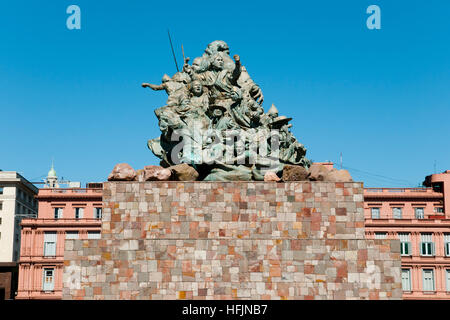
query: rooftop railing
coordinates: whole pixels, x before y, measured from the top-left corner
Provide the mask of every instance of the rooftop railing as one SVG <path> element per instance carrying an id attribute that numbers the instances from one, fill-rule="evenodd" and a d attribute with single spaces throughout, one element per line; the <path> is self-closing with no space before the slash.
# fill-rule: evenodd
<path id="1" fill-rule="evenodd" d="M 56 219 L 52 218 L 27 218 L 21 220 L 21 224 L 23 225 L 36 224 L 101 224 L 102 220 L 101 218 L 95 219 L 97 218 L 82 218 L 78 219 L 72 218 L 60 218 Z"/>
<path id="2" fill-rule="evenodd" d="M 103 190 L 99 188 L 41 188 L 43 189 L 39 189 L 39 195 L 62 194 L 100 194 L 104 191 Z"/>
<path id="3" fill-rule="evenodd" d="M 435 193 L 432 188 L 424 187 L 418 187 L 414 188 L 364 188 L 365 193 L 386 193 L 390 194 L 397 193 Z"/>

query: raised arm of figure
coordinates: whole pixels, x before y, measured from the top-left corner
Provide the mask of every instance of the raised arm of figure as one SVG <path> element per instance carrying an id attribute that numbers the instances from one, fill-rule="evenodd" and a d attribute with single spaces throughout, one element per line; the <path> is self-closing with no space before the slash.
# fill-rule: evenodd
<path id="1" fill-rule="evenodd" d="M 142 87 L 144 88 L 148 87 L 152 89 L 153 90 L 164 90 L 165 88 L 163 84 L 159 85 L 157 85 L 146 83 L 142 83 Z"/>
<path id="2" fill-rule="evenodd" d="M 241 66 L 240 59 L 239 55 L 234 55 L 234 57 L 233 57 L 235 61 L 235 67 L 232 73 L 231 78 L 231 83 L 233 84 L 237 84 L 237 81 L 240 76 L 241 72 Z"/>

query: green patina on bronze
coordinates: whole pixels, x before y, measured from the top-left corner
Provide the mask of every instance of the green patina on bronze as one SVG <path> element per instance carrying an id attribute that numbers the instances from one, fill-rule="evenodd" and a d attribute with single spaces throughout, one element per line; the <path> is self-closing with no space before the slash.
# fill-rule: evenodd
<path id="1" fill-rule="evenodd" d="M 200 174 L 199 180 L 213 181 L 264 180 L 264 175 L 268 170 L 280 174 L 285 164 L 298 165 L 306 168 L 310 167 L 310 161 L 305 157 L 306 149 L 294 136 L 290 131 L 290 118 L 279 116 L 278 111 L 273 104 L 266 114 L 262 106 L 264 99 L 261 88 L 253 81 L 237 55 L 231 59 L 228 45 L 223 41 L 214 41 L 207 46 L 203 55 L 194 59 L 191 65 L 188 64 L 190 58 L 185 59 L 183 69 L 172 76 L 164 75 L 160 86 L 143 82 L 142 86 L 157 90 L 165 90 L 168 95 L 166 105 L 155 110 L 162 136 L 148 141 L 148 147 L 161 161 L 163 168 L 179 164 L 173 160 L 174 153 L 183 162 L 193 166 Z M 230 137 L 225 135 L 207 137 L 204 132 L 236 132 L 236 136 L 250 136 L 259 141 L 266 140 L 267 152 L 264 157 L 259 156 L 254 147 L 245 142 L 232 144 L 233 150 L 214 150 L 219 145 L 226 145 L 225 140 Z M 206 161 L 200 155 L 206 151 L 230 152 L 233 156 L 226 161 L 221 160 Z M 182 154 L 180 148 L 180 139 L 174 139 L 174 132 L 182 130 L 182 142 L 195 144 L 200 146 L 197 150 L 187 154 Z M 280 145 L 275 153 L 269 132 L 277 129 Z"/>

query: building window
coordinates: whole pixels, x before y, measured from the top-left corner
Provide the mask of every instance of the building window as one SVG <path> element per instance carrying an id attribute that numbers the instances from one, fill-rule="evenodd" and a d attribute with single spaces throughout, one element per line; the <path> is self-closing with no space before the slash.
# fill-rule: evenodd
<path id="1" fill-rule="evenodd" d="M 88 239 L 101 239 L 101 233 L 98 231 L 88 231 Z"/>
<path id="2" fill-rule="evenodd" d="M 75 208 L 75 219 L 79 219 L 83 218 L 84 208 Z"/>
<path id="3" fill-rule="evenodd" d="M 0 189 L 0 195 L 3 195 L 4 191 L 4 187 L 1 186 Z"/>
<path id="4" fill-rule="evenodd" d="M 54 289 L 54 269 L 52 268 L 44 268 L 43 283 L 43 291 L 53 291 Z"/>
<path id="5" fill-rule="evenodd" d="M 409 269 L 402 269 L 402 287 L 403 291 L 408 292 L 412 291 L 411 290 L 411 270 Z"/>
<path id="6" fill-rule="evenodd" d="M 446 269 L 446 288 L 447 292 L 450 292 L 450 269 Z"/>
<path id="7" fill-rule="evenodd" d="M 78 231 L 67 231 L 66 234 L 66 239 L 77 239 L 79 238 L 79 234 Z"/>
<path id="8" fill-rule="evenodd" d="M 444 234 L 444 240 L 445 252 L 445 256 L 450 256 L 450 234 Z"/>
<path id="9" fill-rule="evenodd" d="M 63 216 L 63 208 L 54 208 L 54 218 L 57 219 L 61 219 Z"/>
<path id="10" fill-rule="evenodd" d="M 422 207 L 416 207 L 415 209 L 414 207 L 415 213 L 415 218 L 418 219 L 424 219 L 424 208 Z"/>
<path id="11" fill-rule="evenodd" d="M 2 223 L 2 218 L 0 216 L 0 226 Z"/>
<path id="12" fill-rule="evenodd" d="M 4 209 L 3 208 L 3 202 L 0 202 L 0 210 Z"/>
<path id="13" fill-rule="evenodd" d="M 402 219 L 402 208 L 400 207 L 394 207 L 393 210 L 393 218 L 396 219 Z"/>
<path id="14" fill-rule="evenodd" d="M 398 233 L 399 237 L 401 246 L 401 255 L 404 256 L 410 256 L 412 251 L 411 249 L 410 234 L 408 233 Z"/>
<path id="15" fill-rule="evenodd" d="M 427 292 L 433 291 L 435 290 L 434 277 L 434 270 L 432 269 L 423 269 L 423 291 L 429 291 Z"/>
<path id="16" fill-rule="evenodd" d="M 430 233 L 424 233 L 422 234 L 421 235 L 421 255 L 424 256 L 434 256 L 435 254 L 435 245 L 433 241 L 432 240 L 432 234 Z"/>
<path id="17" fill-rule="evenodd" d="M 44 256 L 56 256 L 56 242 L 57 236 L 56 232 L 45 232 L 44 235 Z"/>
<path id="18" fill-rule="evenodd" d="M 95 219 L 101 219 L 102 217 L 102 208 L 97 207 L 95 208 L 94 209 L 94 215 Z"/>
<path id="19" fill-rule="evenodd" d="M 434 207 L 434 212 L 436 213 L 440 213 L 438 214 L 443 213 L 444 213 L 444 211 L 443 207 Z"/>
<path id="20" fill-rule="evenodd" d="M 380 219 L 380 208 L 378 207 L 374 207 L 372 208 L 371 209 L 371 215 L 372 219 Z"/>
<path id="21" fill-rule="evenodd" d="M 375 232 L 375 239 L 386 239 L 387 235 L 387 233 L 383 232 Z"/>

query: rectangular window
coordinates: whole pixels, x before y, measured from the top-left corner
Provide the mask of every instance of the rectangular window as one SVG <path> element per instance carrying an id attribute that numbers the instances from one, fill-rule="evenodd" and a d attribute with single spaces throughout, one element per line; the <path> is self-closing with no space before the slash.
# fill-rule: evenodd
<path id="1" fill-rule="evenodd" d="M 429 291 L 427 292 L 433 291 L 435 290 L 434 277 L 434 270 L 432 269 L 423 269 L 423 291 Z"/>
<path id="2" fill-rule="evenodd" d="M 54 289 L 54 269 L 52 268 L 44 268 L 43 283 L 43 291 L 53 291 Z"/>
<path id="3" fill-rule="evenodd" d="M 67 231 L 66 234 L 66 239 L 77 239 L 79 238 L 79 234 L 78 231 Z"/>
<path id="4" fill-rule="evenodd" d="M 415 213 L 415 218 L 418 219 L 424 219 L 424 208 L 422 207 L 416 207 L 415 209 L 414 207 Z"/>
<path id="5" fill-rule="evenodd" d="M 61 219 L 63 216 L 63 208 L 54 208 L 54 218 L 57 219 Z"/>
<path id="6" fill-rule="evenodd" d="M 3 195 L 4 189 L 4 187 L 0 187 L 0 195 Z"/>
<path id="7" fill-rule="evenodd" d="M 98 231 L 88 231 L 88 239 L 101 239 L 101 233 Z"/>
<path id="8" fill-rule="evenodd" d="M 75 208 L 75 219 L 79 219 L 83 218 L 84 210 L 84 208 Z"/>
<path id="9" fill-rule="evenodd" d="M 57 236 L 56 232 L 44 232 L 44 256 L 56 256 L 56 242 Z"/>
<path id="10" fill-rule="evenodd" d="M 401 255 L 406 256 L 412 255 L 411 254 L 411 249 L 410 234 L 408 233 L 399 233 L 398 235 L 400 240 L 401 248 Z"/>
<path id="11" fill-rule="evenodd" d="M 450 234 L 446 233 L 448 234 L 444 234 L 444 242 L 445 252 L 445 256 L 450 256 Z"/>
<path id="12" fill-rule="evenodd" d="M 387 235 L 387 233 L 383 232 L 375 232 L 375 239 L 386 239 Z"/>
<path id="13" fill-rule="evenodd" d="M 443 207 L 435 207 L 434 210 L 435 213 L 443 213 L 444 212 Z"/>
<path id="14" fill-rule="evenodd" d="M 402 269 L 402 287 L 403 291 L 410 292 L 411 290 L 411 270 L 409 269 Z"/>
<path id="15" fill-rule="evenodd" d="M 400 207 L 394 207 L 393 210 L 393 218 L 396 219 L 402 219 L 402 208 Z"/>
<path id="16" fill-rule="evenodd" d="M 102 217 L 102 208 L 97 207 L 95 208 L 94 209 L 94 215 L 95 219 L 101 219 Z"/>
<path id="17" fill-rule="evenodd" d="M 372 208 L 371 209 L 371 215 L 372 219 L 380 219 L 380 208 L 378 207 L 374 207 Z"/>
<path id="18" fill-rule="evenodd" d="M 433 241 L 432 240 L 432 234 L 430 233 L 422 233 L 421 236 L 421 245 L 420 243 L 421 249 L 421 255 L 424 256 L 434 256 L 435 254 L 435 245 Z"/>
<path id="19" fill-rule="evenodd" d="M 446 269 L 446 288 L 447 292 L 450 292 L 450 269 Z"/>
<path id="20" fill-rule="evenodd" d="M 4 209 L 3 208 L 3 202 L 0 202 L 0 210 Z"/>
<path id="21" fill-rule="evenodd" d="M 2 223 L 2 218 L 0 216 L 0 226 Z"/>

